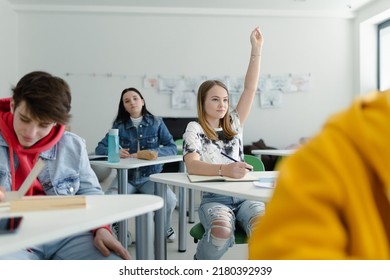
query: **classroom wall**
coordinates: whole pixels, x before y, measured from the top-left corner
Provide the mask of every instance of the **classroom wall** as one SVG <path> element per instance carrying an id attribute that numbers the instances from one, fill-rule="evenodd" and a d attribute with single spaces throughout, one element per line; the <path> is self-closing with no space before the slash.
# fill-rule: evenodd
<path id="1" fill-rule="evenodd" d="M 18 32 L 17 27 L 17 14 L 12 8 L 8 1 L 4 0 L 0 0 L 0 96 L 9 96 L 10 87 L 18 77 L 17 68 L 18 64 L 17 51 L 17 36 Z"/>
<path id="2" fill-rule="evenodd" d="M 251 115 L 244 128 L 244 143 L 248 144 L 261 138 L 270 146 L 283 147 L 297 142 L 300 137 L 306 137 L 316 133 L 328 116 L 349 104 L 354 95 L 353 66 L 353 21 L 346 18 L 282 16 L 166 14 L 155 14 L 123 12 L 108 13 L 81 11 L 18 11 L 18 77 L 32 70 L 44 70 L 65 78 L 72 88 L 73 100 L 71 130 L 86 139 L 88 150 L 93 151 L 95 146 L 109 128 L 116 113 L 120 93 L 125 87 L 135 86 L 143 92 L 149 110 L 157 115 L 168 117 L 192 117 L 196 115 L 196 110 L 172 110 L 170 106 L 170 96 L 158 94 L 156 90 L 143 88 L 143 76 L 148 75 L 182 75 L 187 76 L 206 75 L 210 77 L 231 76 L 243 76 L 246 70 L 250 51 L 249 34 L 257 24 L 261 27 L 265 39 L 263 51 L 262 74 L 311 73 L 310 91 L 305 92 L 284 94 L 281 107 L 276 109 L 264 109 L 259 106 L 259 97 L 256 96 Z"/>

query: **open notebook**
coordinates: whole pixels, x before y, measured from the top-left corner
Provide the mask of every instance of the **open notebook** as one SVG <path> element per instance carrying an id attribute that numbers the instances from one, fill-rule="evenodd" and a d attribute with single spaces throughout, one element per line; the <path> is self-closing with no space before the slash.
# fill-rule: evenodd
<path id="1" fill-rule="evenodd" d="M 223 181 L 230 182 L 235 182 L 235 181 L 239 182 L 252 181 L 256 181 L 259 179 L 259 175 L 256 175 L 250 172 L 248 172 L 244 177 L 239 179 L 223 176 L 211 176 L 197 175 L 193 175 L 187 174 L 188 178 L 189 178 L 190 182 L 194 183 L 195 182 L 225 182 Z"/>
<path id="2" fill-rule="evenodd" d="M 90 161 L 96 160 L 97 161 L 101 160 L 101 161 L 105 160 L 106 161 L 108 160 L 108 156 L 106 155 L 90 155 L 88 156 Z"/>

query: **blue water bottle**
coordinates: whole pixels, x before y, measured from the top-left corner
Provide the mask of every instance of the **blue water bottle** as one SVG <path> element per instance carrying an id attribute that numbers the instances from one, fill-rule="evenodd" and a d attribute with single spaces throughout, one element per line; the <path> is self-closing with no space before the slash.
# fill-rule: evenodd
<path id="1" fill-rule="evenodd" d="M 118 129 L 111 129 L 109 130 L 108 141 L 108 162 L 112 163 L 116 163 L 120 161 L 119 142 L 119 134 Z"/>

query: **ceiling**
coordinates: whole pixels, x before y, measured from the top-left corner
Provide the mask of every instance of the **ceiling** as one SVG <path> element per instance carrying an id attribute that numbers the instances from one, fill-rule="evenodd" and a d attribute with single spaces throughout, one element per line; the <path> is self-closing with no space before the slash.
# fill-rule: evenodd
<path id="1" fill-rule="evenodd" d="M 181 9 L 192 10 L 196 9 L 231 10 L 240 10 L 270 12 L 299 12 L 308 13 L 312 12 L 316 13 L 341 14 L 352 16 L 357 11 L 364 6 L 378 0 L 195 0 L 104 0 L 8 0 L 11 4 L 15 5 L 16 9 L 27 8 L 35 9 L 39 6 L 44 6 L 59 9 L 60 6 L 65 7 L 74 6 L 82 8 L 91 7 L 101 7 L 107 6 L 111 8 L 116 8 L 123 7 L 127 9 L 132 8 L 154 8 L 154 10 L 159 8 L 164 9 Z"/>
<path id="2" fill-rule="evenodd" d="M 14 4 L 33 5 L 77 5 L 100 6 L 125 6 L 148 7 L 169 7 L 202 8 L 217 8 L 252 9 L 283 10 L 316 10 L 339 11 L 347 10 L 351 11 L 355 11 L 368 3 L 376 1 L 374 0 L 195 0 L 197 1 L 191 0 L 10 0 L 8 1 Z"/>

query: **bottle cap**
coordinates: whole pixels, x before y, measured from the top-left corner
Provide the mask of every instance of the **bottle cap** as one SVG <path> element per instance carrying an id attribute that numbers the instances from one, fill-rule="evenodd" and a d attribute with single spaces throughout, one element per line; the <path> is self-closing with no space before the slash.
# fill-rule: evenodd
<path id="1" fill-rule="evenodd" d="M 109 132 L 110 135 L 119 135 L 119 130 L 117 129 L 110 129 Z"/>

